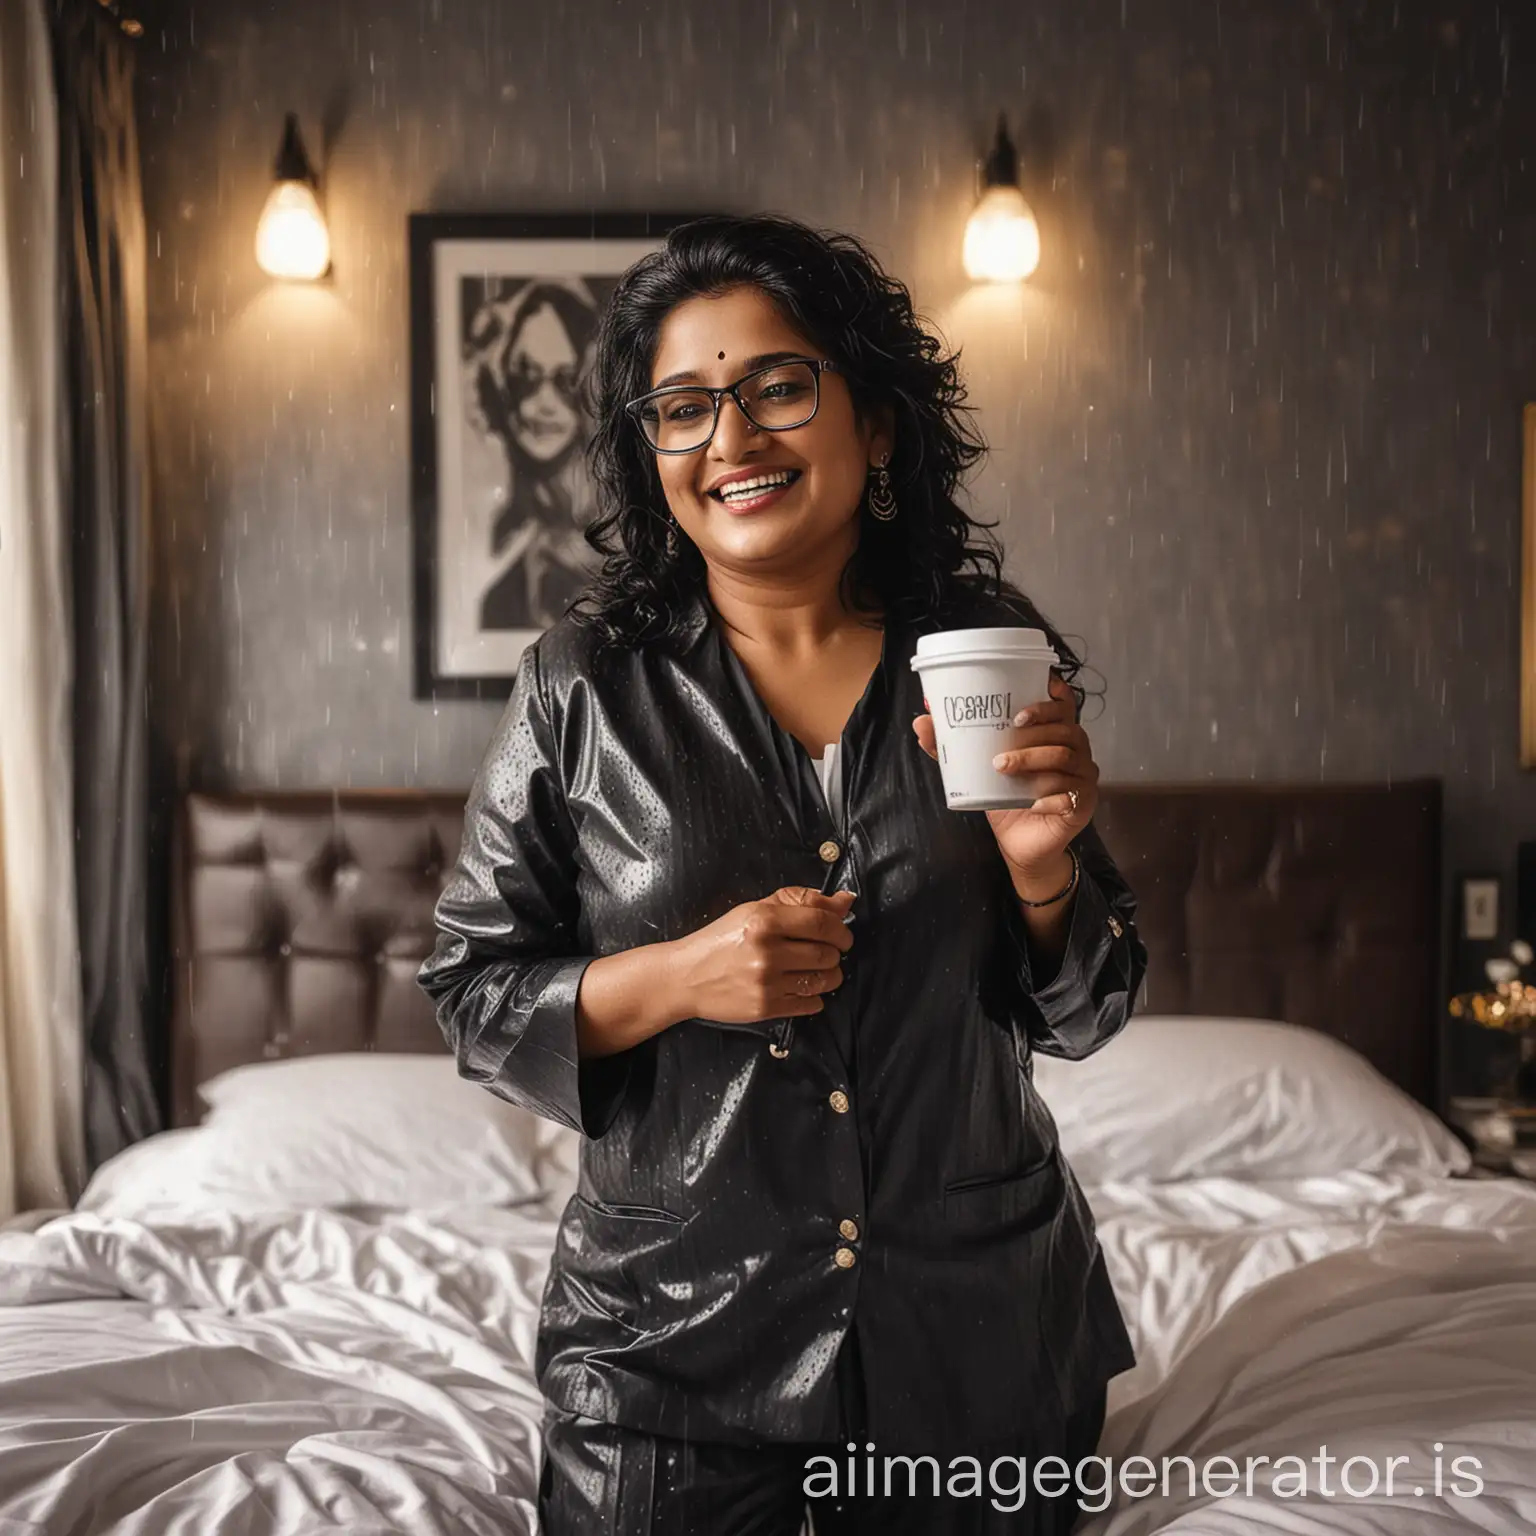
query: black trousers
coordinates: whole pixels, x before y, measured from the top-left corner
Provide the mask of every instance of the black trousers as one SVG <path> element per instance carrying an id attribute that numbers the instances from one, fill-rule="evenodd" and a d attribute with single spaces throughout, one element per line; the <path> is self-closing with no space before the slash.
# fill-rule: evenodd
<path id="1" fill-rule="evenodd" d="M 1035 1462 L 1042 1456 L 1060 1456 L 1070 1467 L 1095 1451 L 1104 1420 L 1103 1388 L 1086 1408 L 1066 1421 L 1052 1444 L 977 1447 L 967 1452 L 979 1463 L 979 1481 L 957 1484 L 954 1461 L 937 1457 L 940 1495 L 933 1496 L 933 1473 L 921 1467 L 912 1493 L 902 1463 L 893 1467 L 892 1495 L 883 1496 L 885 1462 L 876 1446 L 872 1496 L 808 1498 L 804 1489 L 827 1463 L 810 1463 L 813 1456 L 829 1456 L 838 1470 L 837 1493 L 845 1495 L 849 1457 L 846 1440 L 827 1444 L 772 1444 L 750 1447 L 660 1437 L 547 1408 L 538 1503 L 541 1536 L 798 1536 L 807 1529 L 817 1536 L 1064 1536 L 1081 1513 L 1073 1487 L 1053 1497 L 1035 1493 Z M 865 1441 L 860 1440 L 855 1475 L 860 1490 L 868 1487 Z M 1028 1476 L 1020 1479 L 1019 1457 Z"/>

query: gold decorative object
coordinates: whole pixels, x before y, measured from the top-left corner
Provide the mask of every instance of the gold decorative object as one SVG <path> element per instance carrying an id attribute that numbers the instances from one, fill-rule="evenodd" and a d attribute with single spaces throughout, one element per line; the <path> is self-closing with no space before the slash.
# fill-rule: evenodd
<path id="1" fill-rule="evenodd" d="M 1489 989 L 1463 992 L 1452 997 L 1447 1006 L 1452 1018 L 1519 1036 L 1520 1060 L 1514 1076 L 1499 1096 L 1516 1106 L 1526 1106 L 1536 1112 L 1536 982 L 1524 979 L 1521 972 L 1536 960 L 1536 952 L 1525 940 L 1517 940 L 1511 945 L 1508 957 L 1491 959 L 1485 963 L 1485 975 L 1492 984 Z"/>
<path id="2" fill-rule="evenodd" d="M 1452 998 L 1449 1005 L 1451 1014 L 1486 1027 L 1503 1029 L 1519 1033 L 1536 1032 L 1536 986 L 1516 980 L 1496 985 L 1492 991 L 1462 993 Z"/>

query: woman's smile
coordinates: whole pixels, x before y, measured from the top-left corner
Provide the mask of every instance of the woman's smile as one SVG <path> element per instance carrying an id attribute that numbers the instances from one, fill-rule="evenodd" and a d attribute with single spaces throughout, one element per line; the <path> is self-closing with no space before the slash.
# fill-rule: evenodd
<path id="1" fill-rule="evenodd" d="M 735 515 L 764 510 L 779 503 L 800 481 L 802 473 L 798 468 L 758 468 L 733 472 L 719 478 L 706 494 Z"/>
<path id="2" fill-rule="evenodd" d="M 655 465 L 661 488 L 678 525 L 716 569 L 842 567 L 857 539 L 859 509 L 871 465 L 890 444 L 856 413 L 846 379 L 830 369 L 816 383 L 806 380 L 803 422 L 773 431 L 757 425 L 728 393 L 720 399 L 710 437 L 693 453 L 660 454 Z M 759 289 L 738 286 L 716 294 L 689 298 L 672 309 L 661 327 L 651 366 L 651 387 L 697 386 L 723 391 L 780 361 L 822 357 L 824 349 L 810 336 L 801 333 Z M 757 399 L 771 409 L 786 382 L 767 379 Z"/>

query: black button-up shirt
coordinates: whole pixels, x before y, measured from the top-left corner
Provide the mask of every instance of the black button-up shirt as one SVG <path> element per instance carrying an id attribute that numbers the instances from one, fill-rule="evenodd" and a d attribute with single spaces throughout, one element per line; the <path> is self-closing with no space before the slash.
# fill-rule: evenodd
<path id="1" fill-rule="evenodd" d="M 938 767 L 917 744 L 910 722 L 923 708 L 910 626 L 886 625 L 881 660 L 842 735 L 843 810 L 834 822 L 807 750 L 771 717 L 701 594 L 682 639 L 597 655 L 594 634 L 565 618 L 531 644 L 468 803 L 460 859 L 437 907 L 438 945 L 420 973 L 463 1074 L 511 1101 L 584 1133 L 579 1186 L 563 1215 L 543 1304 L 536 1368 L 543 1394 L 558 1407 L 658 1434 L 739 1442 L 830 1439 L 841 1432 L 836 1358 L 851 1329 L 870 1439 L 884 1449 L 936 1454 L 1049 1432 L 1110 1377 L 1135 1363 L 1084 1198 L 1059 1149 L 1054 1121 L 1033 1085 L 1031 1051 L 1082 1058 L 1125 1025 L 1146 967 L 1132 896 L 1091 823 L 1073 841 L 1083 865 L 1058 974 L 1035 985 L 1022 914 L 985 815 L 946 809 Z M 858 891 L 843 982 L 818 1015 L 739 1026 L 690 1018 L 615 1056 L 578 1061 L 574 1002 L 591 959 L 686 934 L 786 884 Z M 1020 622 L 980 600 L 972 624 Z"/>

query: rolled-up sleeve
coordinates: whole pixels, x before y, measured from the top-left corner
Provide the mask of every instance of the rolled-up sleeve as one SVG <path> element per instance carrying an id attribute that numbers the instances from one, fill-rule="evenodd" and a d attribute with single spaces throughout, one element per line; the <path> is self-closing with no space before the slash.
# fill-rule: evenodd
<path id="1" fill-rule="evenodd" d="M 417 973 L 464 1078 L 483 1084 L 498 1096 L 591 1137 L 601 1136 L 613 1119 L 627 1079 L 630 1053 L 578 1060 L 575 1007 L 583 973 L 596 955 L 579 951 L 578 840 L 563 788 L 556 742 L 544 694 L 537 641 L 524 652 L 508 704 L 470 792 L 458 862 L 436 906 L 437 944 Z"/>
<path id="2" fill-rule="evenodd" d="M 1135 925 L 1136 899 L 1091 822 L 1071 841 L 1081 863 L 1081 877 L 1075 894 L 1065 950 L 1055 977 L 1037 990 L 1032 978 L 1027 925 L 1018 902 L 1010 902 L 1008 929 L 1015 984 L 1023 996 L 1032 1048 L 1049 1055 L 1078 1060 L 1091 1054 L 1120 1032 L 1131 1015 L 1146 972 L 1148 955 Z"/>

